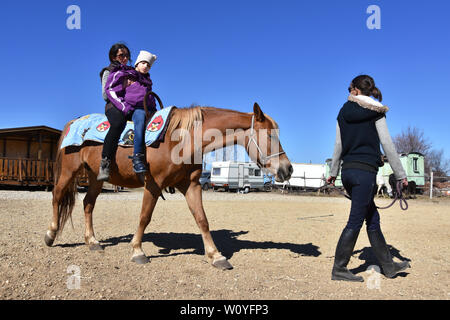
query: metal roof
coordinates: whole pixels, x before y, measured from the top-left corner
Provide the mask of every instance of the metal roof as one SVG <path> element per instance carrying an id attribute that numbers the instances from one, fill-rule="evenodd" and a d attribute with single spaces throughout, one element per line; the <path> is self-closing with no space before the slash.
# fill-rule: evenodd
<path id="1" fill-rule="evenodd" d="M 47 132 L 51 134 L 58 135 L 60 135 L 62 131 L 57 129 L 52 128 L 47 126 L 31 126 L 29 127 L 24 127 L 8 128 L 0 129 L 0 135 L 3 134 L 8 134 L 12 133 L 16 135 L 24 134 L 28 134 L 27 135 L 39 132 Z"/>

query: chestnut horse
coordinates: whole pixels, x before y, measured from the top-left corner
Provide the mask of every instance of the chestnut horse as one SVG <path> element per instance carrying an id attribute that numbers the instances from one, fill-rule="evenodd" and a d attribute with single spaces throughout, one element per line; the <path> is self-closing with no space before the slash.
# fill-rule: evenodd
<path id="1" fill-rule="evenodd" d="M 157 148 L 147 147 L 145 155 L 150 169 L 146 174 L 144 185 L 134 172 L 129 157 L 133 148 L 118 148 L 115 161 L 111 165 L 110 183 L 129 188 L 136 188 L 144 186 L 143 201 L 138 227 L 131 242 L 133 252 L 131 260 L 140 264 L 150 262 L 142 250 L 142 239 L 145 230 L 151 219 L 154 208 L 164 187 L 176 187 L 185 197 L 189 208 L 200 230 L 207 259 L 214 266 L 220 269 L 231 269 L 231 265 L 217 249 L 210 233 L 209 226 L 202 203 L 202 190 L 199 180 L 202 170 L 202 154 L 231 144 L 240 144 L 247 148 L 250 158 L 267 171 L 275 176 L 277 181 L 289 180 L 293 169 L 280 144 L 277 124 L 268 116 L 263 113 L 256 102 L 253 113 L 246 113 L 210 107 L 177 108 L 173 110 L 164 141 Z M 55 183 L 53 191 L 53 215 L 51 224 L 45 236 L 45 242 L 49 247 L 62 231 L 65 223 L 71 216 L 77 191 L 76 180 L 77 173 L 83 166 L 87 169 L 89 180 L 89 188 L 83 201 L 85 218 L 85 242 L 91 250 L 103 250 L 94 234 L 92 215 L 96 200 L 102 189 L 103 182 L 96 180 L 101 159 L 102 143 L 85 142 L 82 146 L 69 146 L 58 150 L 55 171 Z M 198 133 L 202 135 L 200 141 L 189 144 Z M 61 144 L 65 132 L 72 121 L 65 126 L 59 142 Z M 179 150 L 180 145 L 188 147 Z M 278 152 L 272 152 L 275 146 Z M 258 134 L 264 131 L 268 134 Z"/>

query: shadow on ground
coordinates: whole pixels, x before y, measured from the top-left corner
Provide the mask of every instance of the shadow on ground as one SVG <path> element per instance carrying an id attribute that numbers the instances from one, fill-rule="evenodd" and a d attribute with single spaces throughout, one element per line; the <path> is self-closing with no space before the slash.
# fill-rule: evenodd
<path id="1" fill-rule="evenodd" d="M 363 249 L 359 250 L 353 252 L 353 255 L 359 254 L 358 259 L 364 261 L 364 263 L 358 267 L 351 270 L 354 274 L 356 274 L 367 271 L 369 267 L 374 265 L 379 266 L 380 265 L 371 247 L 364 247 Z M 388 245 L 389 250 L 392 256 L 402 261 L 406 261 L 411 262 L 411 260 L 401 255 L 399 250 L 392 246 Z M 399 272 L 396 276 L 405 277 L 409 274 L 406 272 Z"/>
<path id="2" fill-rule="evenodd" d="M 300 244 L 266 241 L 262 242 L 238 239 L 239 236 L 248 234 L 248 231 L 244 231 L 234 232 L 230 230 L 220 230 L 210 232 L 219 251 L 227 258 L 231 258 L 233 254 L 242 250 L 263 249 L 275 249 L 288 250 L 302 256 L 312 256 L 316 257 L 320 255 L 319 247 L 310 243 Z M 157 255 L 150 256 L 149 258 L 190 254 L 204 255 L 204 251 L 203 242 L 200 234 L 184 233 L 146 233 L 143 238 L 142 242 L 151 242 L 156 246 L 160 248 Z M 114 246 L 120 243 L 130 243 L 133 236 L 132 234 L 106 239 L 100 242 L 103 248 Z M 56 247 L 75 247 L 84 245 L 84 243 L 76 243 L 72 244 L 57 244 Z M 174 250 L 185 250 L 187 251 L 171 253 Z"/>

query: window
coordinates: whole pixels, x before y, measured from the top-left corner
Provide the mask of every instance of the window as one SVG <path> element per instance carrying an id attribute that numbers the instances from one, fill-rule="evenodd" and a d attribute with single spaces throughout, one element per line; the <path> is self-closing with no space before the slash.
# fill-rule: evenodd
<path id="1" fill-rule="evenodd" d="M 418 167 L 418 158 L 413 158 L 413 171 L 417 173 L 419 172 Z"/>
<path id="2" fill-rule="evenodd" d="M 216 176 L 220 176 L 221 172 L 221 168 L 213 168 L 213 175 Z"/>
<path id="3" fill-rule="evenodd" d="M 254 174 L 254 169 L 253 168 L 249 168 L 249 175 L 253 176 Z"/>
<path id="4" fill-rule="evenodd" d="M 255 169 L 255 176 L 261 176 L 261 170 L 259 169 Z"/>

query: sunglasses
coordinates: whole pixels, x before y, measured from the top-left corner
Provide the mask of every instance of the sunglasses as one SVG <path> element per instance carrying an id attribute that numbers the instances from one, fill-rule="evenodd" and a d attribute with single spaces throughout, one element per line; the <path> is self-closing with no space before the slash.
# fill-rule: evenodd
<path id="1" fill-rule="evenodd" d="M 122 58 L 126 58 L 124 57 L 129 58 L 129 55 L 127 54 L 121 53 L 119 54 L 115 57 Z"/>

